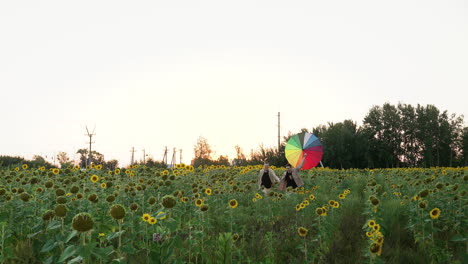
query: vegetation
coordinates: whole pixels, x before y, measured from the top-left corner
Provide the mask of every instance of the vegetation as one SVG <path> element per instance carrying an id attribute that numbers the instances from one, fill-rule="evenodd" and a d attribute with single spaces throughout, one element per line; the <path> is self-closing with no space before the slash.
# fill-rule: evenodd
<path id="1" fill-rule="evenodd" d="M 0 170 L 0 263 L 251 263 L 466 263 L 467 232 L 467 215 L 466 182 L 468 178 L 468 168 L 393 169 L 373 170 L 336 170 L 319 168 L 300 172 L 306 183 L 305 188 L 281 192 L 273 191 L 267 194 L 257 190 L 256 179 L 260 166 L 228 167 L 220 165 L 195 168 L 179 164 L 172 170 L 136 166 L 126 169 L 104 170 L 99 164 L 83 170 L 79 167 L 60 169 L 31 168 L 26 164 L 20 167 Z M 273 167 L 280 176 L 286 169 Z"/>

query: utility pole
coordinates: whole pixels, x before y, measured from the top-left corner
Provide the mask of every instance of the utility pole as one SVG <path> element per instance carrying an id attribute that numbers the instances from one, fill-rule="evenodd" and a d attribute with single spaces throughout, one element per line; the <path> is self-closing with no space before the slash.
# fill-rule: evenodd
<path id="1" fill-rule="evenodd" d="M 133 165 L 134 161 L 134 155 L 135 151 L 133 146 L 132 149 L 130 152 L 132 153 L 131 158 L 131 165 Z"/>
<path id="2" fill-rule="evenodd" d="M 146 164 L 146 158 L 145 160 L 146 154 L 145 153 L 145 149 L 141 150 L 143 151 L 143 164 Z"/>
<path id="3" fill-rule="evenodd" d="M 86 165 L 88 165 L 86 166 L 90 165 L 91 161 L 92 153 L 91 154 L 92 150 L 92 143 L 95 143 L 93 142 L 92 141 L 92 136 L 94 136 L 95 126 L 92 133 L 90 133 L 86 125 L 87 136 L 89 137 L 89 149 L 87 163 Z"/>
<path id="4" fill-rule="evenodd" d="M 180 149 L 180 163 L 182 163 L 182 149 Z"/>
<path id="5" fill-rule="evenodd" d="M 280 152 L 280 112 L 278 112 L 278 155 Z"/>
<path id="6" fill-rule="evenodd" d="M 173 149 L 173 154 L 171 164 L 171 168 L 175 168 L 174 167 L 176 163 L 176 148 Z"/>
<path id="7" fill-rule="evenodd" d="M 167 158 L 168 150 L 166 145 L 165 148 L 163 159 L 163 164 L 167 165 Z"/>

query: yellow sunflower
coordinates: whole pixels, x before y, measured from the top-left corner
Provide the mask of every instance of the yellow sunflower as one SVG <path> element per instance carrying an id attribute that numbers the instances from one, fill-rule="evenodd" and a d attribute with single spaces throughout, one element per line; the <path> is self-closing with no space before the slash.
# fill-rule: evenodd
<path id="1" fill-rule="evenodd" d="M 195 205 L 198 207 L 202 206 L 203 204 L 203 200 L 202 199 L 198 199 L 195 201 Z"/>
<path id="2" fill-rule="evenodd" d="M 231 199 L 228 204 L 230 207 L 234 209 L 235 208 L 238 206 L 238 203 L 236 199 Z"/>
<path id="3" fill-rule="evenodd" d="M 435 208 L 431 210 L 429 214 L 431 215 L 429 216 L 433 219 L 437 219 L 440 216 L 441 212 L 442 211 L 438 208 Z"/>
<path id="4" fill-rule="evenodd" d="M 299 236 L 304 237 L 307 235 L 308 231 L 307 229 L 303 227 L 299 227 L 298 230 L 298 232 Z"/>
<path id="5" fill-rule="evenodd" d="M 212 190 L 210 188 L 206 188 L 205 191 L 205 192 L 207 195 L 211 195 L 212 194 Z"/>
<path id="6" fill-rule="evenodd" d="M 90 178 L 90 180 L 94 183 L 98 182 L 99 180 L 99 176 L 95 175 L 92 175 Z"/>
<path id="7" fill-rule="evenodd" d="M 149 214 L 145 213 L 144 215 L 143 213 L 142 219 L 144 222 L 148 222 L 151 217 Z"/>

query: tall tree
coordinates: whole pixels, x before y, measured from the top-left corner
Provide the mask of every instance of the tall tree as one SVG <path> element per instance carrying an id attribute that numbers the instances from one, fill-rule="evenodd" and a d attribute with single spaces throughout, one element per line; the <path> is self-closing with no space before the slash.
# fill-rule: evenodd
<path id="1" fill-rule="evenodd" d="M 202 136 L 201 136 L 197 139 L 197 143 L 194 147 L 194 158 L 192 161 L 193 166 L 196 167 L 205 165 L 209 165 L 212 162 L 211 157 L 213 151 L 212 151 L 211 147 L 208 143 L 207 139 Z"/>

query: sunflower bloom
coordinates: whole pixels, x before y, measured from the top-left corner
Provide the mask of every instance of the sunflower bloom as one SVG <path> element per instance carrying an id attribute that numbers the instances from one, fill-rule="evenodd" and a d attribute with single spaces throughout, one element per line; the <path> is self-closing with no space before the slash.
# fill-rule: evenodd
<path id="1" fill-rule="evenodd" d="M 201 207 L 203 204 L 203 200 L 202 199 L 198 199 L 195 201 L 195 205 L 198 207 Z"/>
<path id="2" fill-rule="evenodd" d="M 60 170 L 58 168 L 54 168 L 52 171 L 54 175 L 55 173 L 55 175 L 59 174 Z"/>
<path id="3" fill-rule="evenodd" d="M 315 196 L 312 194 L 310 194 L 309 197 L 309 199 L 313 201 L 314 199 L 315 201 Z"/>
<path id="4" fill-rule="evenodd" d="M 368 226 L 372 228 L 372 227 L 376 225 L 376 224 L 375 220 L 369 220 L 368 222 Z"/>
<path id="5" fill-rule="evenodd" d="M 149 214 L 145 213 L 144 215 L 143 213 L 142 219 L 144 222 L 148 222 L 151 217 Z"/>
<path id="6" fill-rule="evenodd" d="M 163 212 L 159 212 L 156 216 L 157 219 L 164 220 L 166 218 L 166 214 Z"/>
<path id="7" fill-rule="evenodd" d="M 206 188 L 205 191 L 205 192 L 207 195 L 211 195 L 212 194 L 212 190 L 210 188 Z"/>
<path id="8" fill-rule="evenodd" d="M 230 207 L 234 209 L 235 208 L 238 206 L 238 203 L 236 199 L 231 199 L 228 204 Z"/>
<path id="9" fill-rule="evenodd" d="M 442 211 L 438 208 L 435 208 L 431 210 L 429 214 L 431 215 L 429 216 L 433 219 L 437 219 L 440 216 L 441 212 Z"/>
<path id="10" fill-rule="evenodd" d="M 153 225 L 157 223 L 157 219 L 156 219 L 153 217 L 151 217 L 148 221 L 149 224 Z"/>
<path id="11" fill-rule="evenodd" d="M 98 182 L 99 180 L 99 176 L 95 175 L 92 175 L 90 178 L 90 180 L 94 183 Z"/>
<path id="12" fill-rule="evenodd" d="M 307 229 L 303 227 L 299 227 L 298 230 L 298 232 L 299 236 L 304 237 L 307 235 L 308 231 Z"/>
<path id="13" fill-rule="evenodd" d="M 101 188 L 104 188 L 102 189 L 107 188 L 107 184 L 105 183 L 101 183 Z"/>

